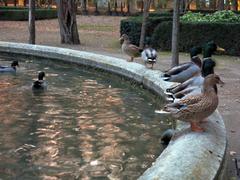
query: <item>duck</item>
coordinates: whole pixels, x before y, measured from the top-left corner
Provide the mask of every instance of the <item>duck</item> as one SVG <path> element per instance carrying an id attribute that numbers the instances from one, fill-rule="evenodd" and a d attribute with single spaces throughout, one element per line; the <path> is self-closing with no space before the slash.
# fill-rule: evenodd
<path id="1" fill-rule="evenodd" d="M 32 85 L 32 90 L 46 90 L 47 88 L 47 83 L 44 79 L 45 75 L 45 72 L 41 72 L 43 71 L 39 72 L 38 76 L 38 80 L 34 81 Z"/>
<path id="2" fill-rule="evenodd" d="M 0 72 L 4 72 L 2 73 L 7 72 L 16 72 L 16 66 L 20 67 L 19 66 L 19 64 L 17 60 L 14 60 L 11 64 L 10 68 L 9 66 L 0 66 Z"/>
<path id="3" fill-rule="evenodd" d="M 202 64 L 201 60 L 198 56 L 194 56 L 191 58 L 191 62 L 184 63 L 179 65 L 179 66 L 174 67 L 167 71 L 162 75 L 162 77 L 164 81 L 175 82 L 182 83 L 192 77 L 196 74 L 200 73 L 201 72 L 201 68 Z"/>
<path id="4" fill-rule="evenodd" d="M 186 81 L 172 88 L 166 90 L 166 94 L 170 97 L 166 99 L 169 101 L 174 101 L 174 102 L 179 100 L 179 98 L 184 98 L 188 96 L 193 95 L 200 93 L 203 87 L 203 81 L 206 76 L 214 73 L 214 68 L 216 65 L 215 61 L 212 58 L 212 54 L 213 54 L 217 51 L 224 52 L 225 50 L 212 41 L 210 41 L 202 48 L 203 50 L 203 63 L 201 69 L 201 74 L 195 74 L 193 77 Z M 217 87 L 215 84 L 214 88 L 217 94 Z M 198 46 L 199 52 L 198 50 L 199 53 L 200 49 Z M 190 53 L 191 55 L 191 50 Z"/>
<path id="5" fill-rule="evenodd" d="M 204 77 L 210 74 L 213 74 L 214 73 L 214 69 L 208 68 L 211 66 L 215 66 L 216 64 L 214 60 L 213 61 L 212 56 L 216 51 L 223 52 L 225 51 L 225 49 L 218 46 L 214 41 L 211 41 L 209 42 L 204 46 L 203 51 L 203 59 L 202 68 L 203 70 L 204 68 L 204 72 L 202 69 L 202 75 Z"/>
<path id="6" fill-rule="evenodd" d="M 169 114 L 178 119 L 182 121 L 184 121 L 189 122 L 191 126 L 191 130 L 195 132 L 203 132 L 204 130 L 200 125 L 201 122 L 205 121 L 207 117 L 211 115 L 216 109 L 218 105 L 218 96 L 214 89 L 214 85 L 219 84 L 224 84 L 224 83 L 217 74 L 210 74 L 204 78 L 203 91 L 202 93 L 194 96 L 190 96 L 187 98 L 182 99 L 177 102 L 166 104 L 161 112 L 163 114 Z"/>
<path id="7" fill-rule="evenodd" d="M 177 82 L 181 83 L 185 81 L 191 77 L 195 74 L 200 72 L 202 63 L 200 58 L 198 56 L 202 51 L 202 47 L 198 46 L 194 46 L 196 47 L 191 48 L 189 52 L 191 61 L 189 62 L 183 63 L 168 70 L 162 75 L 164 81 Z"/>
<path id="8" fill-rule="evenodd" d="M 154 48 L 147 46 L 146 47 L 143 51 L 142 50 L 141 57 L 143 60 L 145 65 L 147 66 L 147 64 L 150 64 L 151 65 L 151 69 L 153 69 L 153 65 L 156 63 L 157 57 L 157 52 Z"/>
<path id="9" fill-rule="evenodd" d="M 133 62 L 134 58 L 139 57 L 141 56 L 141 52 L 144 50 L 140 48 L 133 44 L 131 44 L 130 40 L 128 36 L 129 35 L 123 34 L 120 38 L 119 40 L 122 45 L 121 46 L 122 52 L 128 55 L 129 57 L 130 55 L 130 59 L 127 61 L 132 62 Z"/>
<path id="10" fill-rule="evenodd" d="M 185 98 L 189 96 L 199 94 L 202 92 L 203 88 L 204 77 L 203 77 L 202 73 L 197 73 L 199 74 L 196 74 L 192 77 L 186 81 L 172 88 L 170 88 L 166 89 L 166 93 L 164 93 L 168 96 L 167 100 L 176 102 L 177 101 L 180 99 Z M 204 73 L 207 72 L 212 72 L 214 71 L 215 63 L 209 63 L 207 67 L 206 65 L 202 70 Z M 215 85 L 214 88 L 217 94 L 217 88 Z"/>

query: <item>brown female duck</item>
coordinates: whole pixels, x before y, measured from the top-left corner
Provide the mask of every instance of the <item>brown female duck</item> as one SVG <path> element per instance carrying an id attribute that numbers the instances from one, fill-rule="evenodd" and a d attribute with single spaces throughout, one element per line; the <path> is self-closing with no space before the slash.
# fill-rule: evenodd
<path id="1" fill-rule="evenodd" d="M 131 59 L 127 61 L 131 61 L 132 62 L 135 57 L 139 57 L 141 56 L 141 52 L 144 50 L 140 48 L 133 44 L 131 44 L 131 43 L 128 36 L 125 34 L 123 34 L 120 39 L 119 39 L 122 44 L 121 48 L 123 53 L 128 54 L 126 55 L 130 56 Z"/>
<path id="2" fill-rule="evenodd" d="M 191 96 L 180 100 L 177 102 L 169 104 L 167 104 L 164 108 L 162 113 L 167 113 L 178 119 L 183 121 L 190 122 L 192 131 L 201 132 L 203 131 L 203 128 L 199 126 L 199 123 L 212 114 L 216 109 L 218 105 L 218 97 L 214 89 L 214 85 L 219 84 L 223 84 L 218 75 L 212 74 L 211 74 L 206 77 L 205 76 L 203 87 L 203 93 L 195 96 Z"/>

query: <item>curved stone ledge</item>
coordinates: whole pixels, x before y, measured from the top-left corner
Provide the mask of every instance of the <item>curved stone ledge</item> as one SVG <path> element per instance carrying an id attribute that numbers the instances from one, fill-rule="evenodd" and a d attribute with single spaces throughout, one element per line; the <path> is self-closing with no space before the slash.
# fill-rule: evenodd
<path id="1" fill-rule="evenodd" d="M 146 170 L 142 176 L 138 179 L 143 180 L 157 179 L 164 180 L 210 180 L 217 179 L 224 160 L 227 143 L 225 125 L 218 111 L 216 111 L 209 119 L 209 121 L 204 125 L 207 132 L 201 133 L 189 132 L 189 126 L 185 123 L 178 123 L 177 128 L 179 130 L 177 134 L 168 146 L 156 160 L 150 168 Z M 134 80 L 152 90 L 163 97 L 164 90 L 173 84 L 161 80 L 160 78 L 161 72 L 156 70 L 151 70 L 146 68 L 142 65 L 134 62 L 130 63 L 125 60 L 87 52 L 68 49 L 45 46 L 24 44 L 20 43 L 0 42 L 0 53 L 11 53 L 49 58 L 63 61 L 71 63 L 75 63 L 105 70 Z"/>

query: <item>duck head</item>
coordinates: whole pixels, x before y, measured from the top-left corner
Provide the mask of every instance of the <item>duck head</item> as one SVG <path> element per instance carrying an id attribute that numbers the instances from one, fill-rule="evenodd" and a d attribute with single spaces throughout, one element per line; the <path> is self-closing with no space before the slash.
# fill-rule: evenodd
<path id="1" fill-rule="evenodd" d="M 45 73 L 43 72 L 39 72 L 38 76 L 38 80 L 43 80 L 44 76 L 45 78 Z"/>
<path id="2" fill-rule="evenodd" d="M 20 67 L 19 66 L 18 61 L 16 60 L 14 60 L 11 65 L 12 68 L 16 69 L 16 66 Z"/>
<path id="3" fill-rule="evenodd" d="M 191 58 L 196 56 L 201 53 L 202 53 L 202 47 L 198 46 L 194 47 L 193 46 L 190 50 L 190 56 Z"/>
<path id="4" fill-rule="evenodd" d="M 127 34 L 122 34 L 122 35 L 119 40 L 121 44 L 125 41 L 126 42 L 130 42 L 129 38 Z"/>
<path id="5" fill-rule="evenodd" d="M 210 74 L 213 74 L 214 72 L 214 68 L 216 65 L 215 61 L 212 60 L 212 58 L 208 58 L 204 60 L 202 66 L 202 76 L 205 77 Z"/>
<path id="6" fill-rule="evenodd" d="M 211 41 L 209 42 L 204 46 L 203 51 L 203 58 L 207 58 L 212 56 L 212 53 L 213 55 L 216 51 L 223 52 L 226 50 L 222 48 L 217 45 L 214 41 Z"/>
<path id="7" fill-rule="evenodd" d="M 218 84 L 223 85 L 224 85 L 224 83 L 220 78 L 218 75 L 214 74 L 209 74 L 211 75 L 206 76 L 204 80 L 204 91 L 205 91 L 210 88 L 214 88 L 214 86 Z"/>

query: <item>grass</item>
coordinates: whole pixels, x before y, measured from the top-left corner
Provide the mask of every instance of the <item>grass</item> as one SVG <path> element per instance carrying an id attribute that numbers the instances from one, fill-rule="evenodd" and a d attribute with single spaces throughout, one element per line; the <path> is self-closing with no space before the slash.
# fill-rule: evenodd
<path id="1" fill-rule="evenodd" d="M 110 32 L 114 31 L 114 27 L 109 25 L 101 25 L 87 24 L 83 24 L 79 26 L 80 31 L 81 30 L 94 31 L 103 31 Z"/>

